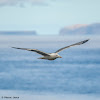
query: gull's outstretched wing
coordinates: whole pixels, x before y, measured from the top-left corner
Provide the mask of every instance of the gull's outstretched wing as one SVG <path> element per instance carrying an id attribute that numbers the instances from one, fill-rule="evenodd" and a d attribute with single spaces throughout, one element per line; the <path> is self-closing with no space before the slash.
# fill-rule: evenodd
<path id="1" fill-rule="evenodd" d="M 36 49 L 32 49 L 22 48 L 12 47 L 12 48 L 25 50 L 35 52 L 44 56 L 48 56 L 50 55 L 46 53 Z"/>
<path id="2" fill-rule="evenodd" d="M 76 45 L 80 45 L 86 43 L 89 39 L 82 41 L 68 46 L 62 48 L 56 51 L 55 53 L 57 53 L 65 49 Z"/>

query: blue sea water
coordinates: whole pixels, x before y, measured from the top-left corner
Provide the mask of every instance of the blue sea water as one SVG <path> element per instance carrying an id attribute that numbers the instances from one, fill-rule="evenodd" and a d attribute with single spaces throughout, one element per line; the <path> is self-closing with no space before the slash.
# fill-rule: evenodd
<path id="1" fill-rule="evenodd" d="M 34 93 L 48 93 L 64 94 L 68 93 L 77 94 L 100 94 L 100 41 L 98 37 L 91 37 L 90 41 L 89 41 L 85 44 L 67 49 L 59 53 L 62 57 L 62 59 L 60 58 L 53 61 L 44 60 L 38 59 L 36 59 L 42 56 L 37 54 L 36 53 L 12 48 L 10 48 L 14 46 L 16 47 L 20 47 L 33 48 L 41 50 L 49 53 L 54 52 L 60 48 L 73 43 L 78 42 L 82 40 L 87 39 L 87 37 L 60 37 L 54 36 L 56 37 L 50 36 L 39 36 L 11 36 L 1 36 L 0 39 L 0 90 L 11 90 L 26 91 Z"/>

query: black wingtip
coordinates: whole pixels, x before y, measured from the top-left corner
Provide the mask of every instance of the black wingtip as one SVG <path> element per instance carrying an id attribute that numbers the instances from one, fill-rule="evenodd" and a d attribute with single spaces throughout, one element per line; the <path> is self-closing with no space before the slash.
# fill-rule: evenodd
<path id="1" fill-rule="evenodd" d="M 13 48 L 17 48 L 15 47 L 10 47 Z"/>
<path id="2" fill-rule="evenodd" d="M 90 40 L 91 39 L 86 39 L 88 40 L 84 40 L 82 44 L 83 44 Z"/>
<path id="3" fill-rule="evenodd" d="M 10 47 L 13 48 L 17 48 L 15 47 Z"/>
<path id="4" fill-rule="evenodd" d="M 15 47 L 11 47 L 11 48 L 20 49 L 20 48 Z"/>

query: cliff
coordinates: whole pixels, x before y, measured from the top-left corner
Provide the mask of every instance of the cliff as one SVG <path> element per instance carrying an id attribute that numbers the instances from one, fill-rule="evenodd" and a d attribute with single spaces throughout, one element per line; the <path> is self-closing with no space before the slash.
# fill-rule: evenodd
<path id="1" fill-rule="evenodd" d="M 77 24 L 69 27 L 65 27 L 61 29 L 59 34 L 62 35 L 79 35 L 86 34 L 84 35 L 91 34 L 89 35 L 95 34 L 99 35 L 100 33 L 100 23 L 95 23 L 97 24 L 88 24 L 90 25 L 84 24 Z"/>

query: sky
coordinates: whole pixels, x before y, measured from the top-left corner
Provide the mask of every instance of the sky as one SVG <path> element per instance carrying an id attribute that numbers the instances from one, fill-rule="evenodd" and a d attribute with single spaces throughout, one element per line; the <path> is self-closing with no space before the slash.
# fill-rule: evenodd
<path id="1" fill-rule="evenodd" d="M 39 35 L 55 35 L 59 34 L 59 31 L 64 27 L 73 25 L 78 24 L 86 24 L 99 23 L 100 21 L 100 0 L 0 0 L 0 31 L 23 31 L 32 30 L 36 30 Z"/>

